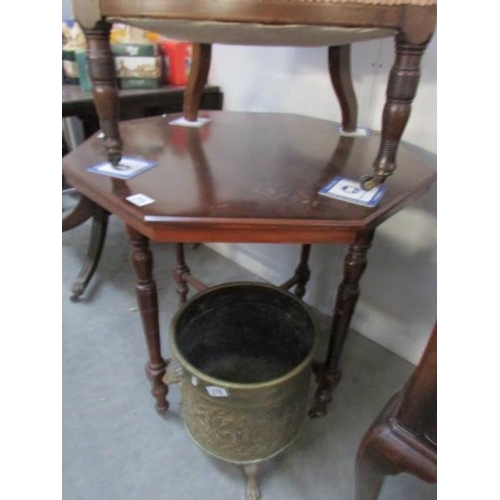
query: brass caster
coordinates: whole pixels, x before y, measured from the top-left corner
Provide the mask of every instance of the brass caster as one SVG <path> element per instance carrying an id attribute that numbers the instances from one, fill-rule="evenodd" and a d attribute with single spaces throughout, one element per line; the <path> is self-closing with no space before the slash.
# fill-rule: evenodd
<path id="1" fill-rule="evenodd" d="M 110 139 L 105 137 L 104 141 L 107 154 L 108 160 L 115 168 L 119 164 L 122 158 L 122 146 L 121 141 L 114 139 Z"/>
<path id="2" fill-rule="evenodd" d="M 364 190 L 368 191 L 385 182 L 385 180 L 392 174 L 388 173 L 389 174 L 383 173 L 376 173 L 372 175 L 368 175 L 361 177 L 359 181 L 361 186 Z"/>
<path id="3" fill-rule="evenodd" d="M 374 188 L 381 183 L 382 183 L 382 179 L 380 177 L 374 176 L 363 176 L 360 180 L 361 187 L 365 190 L 368 191 Z"/>

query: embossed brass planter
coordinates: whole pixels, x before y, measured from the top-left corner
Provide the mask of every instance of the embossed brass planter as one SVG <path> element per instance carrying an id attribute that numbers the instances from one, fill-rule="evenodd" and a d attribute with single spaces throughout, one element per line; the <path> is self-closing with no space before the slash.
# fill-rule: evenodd
<path id="1" fill-rule="evenodd" d="M 316 340 L 316 324 L 307 307 L 298 298 L 274 286 L 254 283 L 235 283 L 215 287 L 197 295 L 180 310 L 172 321 L 170 333 L 170 348 L 181 368 L 182 411 L 187 430 L 193 439 L 202 449 L 221 459 L 238 464 L 252 464 L 271 458 L 289 445 L 298 434 L 305 419 L 312 358 Z M 247 489 L 247 498 L 258 498 L 254 490 L 253 496 Z M 247 467 L 245 472 L 252 474 L 253 467 Z"/>

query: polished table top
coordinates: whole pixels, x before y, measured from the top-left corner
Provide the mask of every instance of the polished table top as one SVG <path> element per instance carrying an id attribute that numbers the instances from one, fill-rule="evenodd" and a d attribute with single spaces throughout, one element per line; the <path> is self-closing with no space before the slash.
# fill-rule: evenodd
<path id="1" fill-rule="evenodd" d="M 90 167 L 107 160 L 102 141 L 96 134 L 63 159 L 63 171 L 69 182 L 85 195 L 155 241 L 298 242 L 304 243 L 327 242 L 353 242 L 356 231 L 375 227 L 430 187 L 437 175 L 408 146 L 401 144 L 398 153 L 398 171 L 387 182 L 388 190 L 376 208 L 367 208 L 319 195 L 317 191 L 337 174 L 354 179 L 371 173 L 381 137 L 377 132 L 368 138 L 341 137 L 335 133 L 335 123 L 298 115 L 267 113 L 245 113 L 212 111 L 200 113 L 213 121 L 199 129 L 169 125 L 170 120 L 181 115 L 172 115 L 122 122 L 120 128 L 124 145 L 124 155 L 157 161 L 159 165 L 126 182 L 86 171 Z M 135 206 L 125 198 L 138 192 L 153 198 L 155 202 L 142 208 Z"/>

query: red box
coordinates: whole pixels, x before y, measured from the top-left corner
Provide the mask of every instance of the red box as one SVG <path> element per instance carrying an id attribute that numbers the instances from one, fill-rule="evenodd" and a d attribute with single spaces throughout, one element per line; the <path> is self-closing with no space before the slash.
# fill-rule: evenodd
<path id="1" fill-rule="evenodd" d="M 192 43 L 173 40 L 164 40 L 159 43 L 161 52 L 164 60 L 164 73 L 165 83 L 173 85 L 187 85 L 188 77 L 191 67 L 192 59 Z"/>

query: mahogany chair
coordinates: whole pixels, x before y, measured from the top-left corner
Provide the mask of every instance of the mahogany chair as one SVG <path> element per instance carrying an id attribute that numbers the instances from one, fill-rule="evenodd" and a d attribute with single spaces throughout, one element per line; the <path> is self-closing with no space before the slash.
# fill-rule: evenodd
<path id="1" fill-rule="evenodd" d="M 366 433 L 359 447 L 356 462 L 356 500 L 376 500 L 385 476 L 408 472 L 429 483 L 435 483 L 437 478 L 437 328 L 435 326 L 419 364 L 402 391 L 393 397 Z"/>
<path id="2" fill-rule="evenodd" d="M 387 98 L 382 119 L 382 132 L 379 150 L 373 164 L 374 172 L 363 180 L 367 189 L 385 181 L 396 170 L 396 152 L 410 114 L 411 105 L 419 83 L 421 58 L 435 29 L 437 0 L 219 0 L 121 0 L 72 0 L 75 17 L 84 30 L 88 45 L 89 71 L 94 84 L 94 97 L 110 161 L 116 164 L 120 160 L 122 145 L 118 126 L 119 108 L 113 57 L 109 44 L 109 34 L 112 22 L 119 22 L 147 29 L 175 38 L 198 42 L 194 51 L 194 70 L 186 94 L 185 115 L 188 120 L 195 120 L 198 112 L 200 93 L 206 82 L 210 64 L 211 43 L 269 45 L 328 46 L 330 71 L 334 87 L 342 109 L 344 131 L 356 130 L 357 106 L 350 76 L 350 43 L 389 36 L 395 37 L 396 56 L 387 87 Z"/>
<path id="3" fill-rule="evenodd" d="M 147 366 L 159 412 L 167 411 L 165 397 L 168 391 L 162 381 L 167 363 L 162 357 L 158 329 L 156 286 L 152 277 L 152 259 L 148 246 L 150 240 L 168 243 L 183 241 L 194 242 L 303 243 L 301 259 L 293 277 L 281 285 L 285 288 L 294 288 L 297 296 L 303 296 L 310 272 L 307 264 L 311 243 L 348 243 L 350 247 L 344 262 L 344 276 L 338 290 L 326 360 L 318 365 L 316 373 L 318 384 L 312 416 L 322 416 L 340 378 L 339 360 L 359 293 L 359 282 L 367 263 L 366 257 L 376 226 L 397 211 L 408 201 L 429 187 L 436 176 L 407 156 L 400 142 L 418 86 L 421 58 L 435 30 L 437 0 L 143 0 L 73 0 L 73 11 L 86 36 L 89 72 L 93 82 L 94 99 L 104 137 L 97 147 L 94 137 L 66 159 L 66 171 L 72 182 L 96 202 L 122 218 L 128 228 L 143 323 L 150 358 Z M 140 145 L 123 144 L 122 138 L 155 140 L 161 151 L 172 148 L 170 136 L 151 130 L 143 130 L 130 123 L 119 124 L 119 104 L 113 55 L 108 41 L 112 22 L 119 22 L 158 32 L 172 38 L 194 41 L 193 61 L 184 101 L 184 119 L 197 121 L 201 92 L 207 81 L 210 65 L 212 43 L 253 45 L 328 46 L 328 66 L 332 84 L 342 112 L 341 140 L 331 132 L 333 156 L 324 166 L 324 173 L 313 179 L 303 179 L 304 171 L 294 173 L 293 188 L 307 201 L 300 207 L 282 197 L 278 201 L 261 190 L 245 208 L 238 199 L 231 199 L 227 209 L 207 202 L 207 195 L 200 194 L 200 213 L 192 214 L 170 204 L 177 193 L 157 192 L 156 203 L 147 208 L 156 213 L 146 214 L 130 206 L 125 197 L 138 187 L 116 182 L 101 185 L 99 180 L 85 175 L 85 167 L 100 158 L 102 143 L 109 161 L 116 165 L 120 160 L 123 148 L 140 152 Z M 357 137 L 357 105 L 350 70 L 351 43 L 383 37 L 395 37 L 396 56 L 387 87 L 387 97 L 382 119 L 382 132 L 367 140 Z M 395 171 L 397 150 L 407 162 L 381 207 L 368 214 L 352 206 L 338 211 L 316 209 L 313 201 L 321 185 L 343 169 L 362 179 L 363 187 L 368 189 L 386 181 Z M 192 130 L 184 134 L 191 140 L 183 154 L 192 159 L 192 165 L 203 185 L 210 177 L 200 135 Z M 193 278 L 185 261 L 183 244 L 176 243 L 177 265 L 174 274 L 182 301 L 186 300 L 188 285 L 201 290 L 205 285 Z M 297 120 L 309 122 L 316 132 L 301 135 L 308 155 L 310 135 L 330 136 L 330 128 L 318 121 L 288 116 L 295 131 Z M 230 113 L 212 114 L 214 129 L 232 120 L 245 127 L 245 120 L 255 124 L 256 116 L 229 118 Z M 279 158 L 266 157 L 282 184 L 288 168 Z M 240 159 L 234 169 L 245 178 L 254 164 L 250 155 Z M 290 148 L 282 133 L 275 133 L 278 147 Z M 216 133 L 210 140 L 212 148 L 225 149 Z M 261 128 L 274 130 L 272 124 L 277 118 L 268 117 Z M 233 186 L 215 186 L 223 192 L 242 183 L 235 182 Z M 151 170 L 151 176 L 161 176 L 162 168 Z M 308 206 L 318 211 L 317 218 L 311 217 Z M 171 159 L 173 168 L 184 157 Z M 362 151 L 369 151 L 368 162 L 364 161 Z M 252 142 L 252 138 L 238 136 L 238 140 Z M 152 183 L 147 189 L 156 190 L 160 185 Z M 303 191 L 308 182 L 312 184 L 310 192 Z M 352 156 L 358 154 L 362 161 L 357 163 Z M 212 170 L 220 168 L 220 163 L 214 162 Z M 223 176 L 216 181 L 225 184 Z"/>

